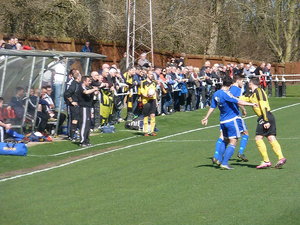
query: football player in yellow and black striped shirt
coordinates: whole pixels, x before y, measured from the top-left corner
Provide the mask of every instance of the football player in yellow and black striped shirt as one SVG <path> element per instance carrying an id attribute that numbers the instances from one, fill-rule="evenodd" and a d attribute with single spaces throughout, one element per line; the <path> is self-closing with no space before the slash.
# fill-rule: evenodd
<path id="1" fill-rule="evenodd" d="M 256 136 L 255 138 L 257 147 L 261 154 L 263 158 L 262 163 L 255 168 L 259 169 L 266 168 L 271 166 L 271 163 L 269 159 L 266 146 L 263 140 L 263 137 L 267 137 L 267 138 L 279 160 L 275 166 L 275 168 L 280 168 L 286 163 L 286 159 L 282 153 L 281 147 L 276 138 L 276 127 L 275 118 L 271 111 L 269 104 L 267 95 L 263 89 L 259 87 L 260 81 L 258 77 L 250 79 L 249 86 L 253 93 L 248 97 L 243 96 L 241 99 L 252 103 L 256 103 L 258 107 L 253 107 L 254 112 L 256 113 L 258 117 L 257 121 Z"/>
<path id="2" fill-rule="evenodd" d="M 154 79 L 153 71 L 149 70 L 147 73 L 147 79 L 141 82 L 140 88 L 140 92 L 142 100 L 143 108 L 142 113 L 144 117 L 143 129 L 144 135 L 145 136 L 156 136 L 156 133 L 154 132 L 155 124 L 155 115 L 157 106 L 156 105 L 156 83 Z M 150 116 L 150 131 L 149 133 L 148 126 L 148 120 Z"/>

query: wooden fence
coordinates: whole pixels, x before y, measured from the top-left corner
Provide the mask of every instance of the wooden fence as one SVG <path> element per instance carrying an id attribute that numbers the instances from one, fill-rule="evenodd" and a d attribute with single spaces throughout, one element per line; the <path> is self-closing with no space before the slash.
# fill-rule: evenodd
<path id="1" fill-rule="evenodd" d="M 59 39 L 34 36 L 35 37 L 18 37 L 19 41 L 20 41 L 24 44 L 32 46 L 40 50 L 50 49 L 54 49 L 60 51 L 72 51 L 76 52 L 80 51 L 86 40 L 76 40 L 68 38 L 63 38 Z M 99 68 L 102 63 L 117 64 L 120 60 L 126 50 L 126 48 L 123 44 L 115 42 L 99 41 L 95 41 L 91 43 L 94 52 L 103 54 L 107 56 L 107 58 L 101 62 L 102 61 L 93 61 L 93 69 Z M 255 60 L 243 59 L 239 58 L 222 56 L 198 55 L 186 54 L 186 64 L 198 67 L 202 67 L 202 66 L 206 60 L 210 60 L 212 64 L 217 63 L 221 63 L 225 65 L 229 63 L 248 63 L 251 61 L 254 65 L 258 65 L 262 62 Z M 300 74 L 300 62 L 291 62 L 289 63 L 272 63 L 272 72 L 278 74 Z M 154 64 L 157 66 L 165 66 L 168 61 L 171 57 L 179 57 L 179 54 L 169 52 L 155 51 L 154 54 Z M 8 40 L 8 35 L 0 34 L 0 39 Z"/>

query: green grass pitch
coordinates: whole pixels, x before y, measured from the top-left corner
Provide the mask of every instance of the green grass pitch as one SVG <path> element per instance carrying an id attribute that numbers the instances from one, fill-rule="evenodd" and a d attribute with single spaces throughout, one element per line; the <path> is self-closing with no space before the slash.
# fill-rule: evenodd
<path id="1" fill-rule="evenodd" d="M 251 137 L 245 153 L 250 161 L 245 163 L 237 161 L 236 152 L 230 162 L 235 169 L 231 171 L 224 171 L 212 166 L 210 158 L 213 154 L 215 142 L 219 134 L 218 126 L 204 128 L 200 122 L 207 110 L 206 109 L 183 113 L 176 113 L 170 116 L 158 117 L 157 122 L 160 131 L 158 137 L 142 137 L 134 131 L 126 131 L 120 123 L 115 134 L 101 134 L 92 137 L 92 143 L 97 146 L 83 150 L 66 141 L 35 146 L 30 148 L 28 157 L 0 156 L 0 175 L 15 170 L 23 170 L 46 164 L 50 167 L 58 162 L 64 163 L 86 157 L 102 151 L 115 150 L 114 152 L 96 156 L 62 167 L 26 176 L 0 182 L 0 224 L 7 225 L 203 225 L 254 225 L 258 224 L 271 225 L 291 225 L 300 224 L 300 177 L 299 173 L 300 143 L 300 104 L 273 112 L 277 120 L 278 138 L 288 162 L 282 169 L 271 169 L 258 170 L 254 167 L 262 160 L 253 140 L 257 117 L 245 119 Z M 270 98 L 272 109 L 299 103 L 300 98 Z M 214 112 L 208 126 L 218 125 L 218 112 Z M 268 143 L 266 143 L 271 161 L 275 164 L 277 160 Z M 249 116 L 253 115 L 252 110 L 248 108 Z M 66 154 L 56 155 L 68 151 Z"/>

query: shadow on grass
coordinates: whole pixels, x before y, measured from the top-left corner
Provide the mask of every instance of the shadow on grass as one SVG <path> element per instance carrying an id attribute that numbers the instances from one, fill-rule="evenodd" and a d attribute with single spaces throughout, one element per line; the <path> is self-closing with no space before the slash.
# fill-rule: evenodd
<path id="1" fill-rule="evenodd" d="M 215 168 L 215 169 L 219 169 L 221 168 L 217 166 L 212 164 L 205 164 L 203 165 L 199 165 L 194 168 L 208 167 Z"/>
<path id="2" fill-rule="evenodd" d="M 257 165 L 250 164 L 246 163 L 231 163 L 230 165 L 234 166 L 234 165 L 243 167 L 256 168 Z"/>
<path id="3" fill-rule="evenodd" d="M 247 163 L 239 163 L 243 161 L 242 160 L 231 159 L 228 161 L 233 162 L 229 164 L 233 166 L 238 166 L 252 168 L 256 168 L 257 165 L 255 165 Z M 196 166 L 196 168 L 205 167 L 212 167 L 216 169 L 220 169 L 220 167 L 215 164 L 214 164 L 210 163 L 212 164 L 208 164 L 200 165 Z M 212 160 L 212 157 L 208 157 L 210 158 L 206 158 Z"/>
<path id="4" fill-rule="evenodd" d="M 194 168 L 208 167 L 211 167 L 217 169 L 221 168 L 215 164 L 212 163 L 212 158 L 214 157 L 209 157 L 206 159 L 210 159 L 211 164 L 210 162 L 210 164 L 199 165 Z"/>
<path id="5" fill-rule="evenodd" d="M 142 132 L 134 132 L 133 135 L 140 136 L 144 136 L 144 133 Z M 147 138 L 152 137 L 156 137 L 159 135 L 152 136 L 154 135 L 151 135 L 147 136 Z M 157 133 L 156 131 L 155 133 Z"/>

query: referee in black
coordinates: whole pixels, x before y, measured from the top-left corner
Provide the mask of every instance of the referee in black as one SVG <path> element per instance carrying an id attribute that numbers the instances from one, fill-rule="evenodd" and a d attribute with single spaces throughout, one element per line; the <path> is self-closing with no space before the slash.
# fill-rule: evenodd
<path id="1" fill-rule="evenodd" d="M 77 92 L 78 103 L 80 112 L 79 111 L 80 123 L 80 146 L 83 147 L 90 146 L 89 138 L 91 123 L 91 109 L 93 106 L 93 100 L 94 94 L 98 94 L 98 88 L 96 87 L 92 87 L 91 84 L 91 77 L 87 76 L 83 76 L 82 78 L 82 82 L 79 86 Z"/>

